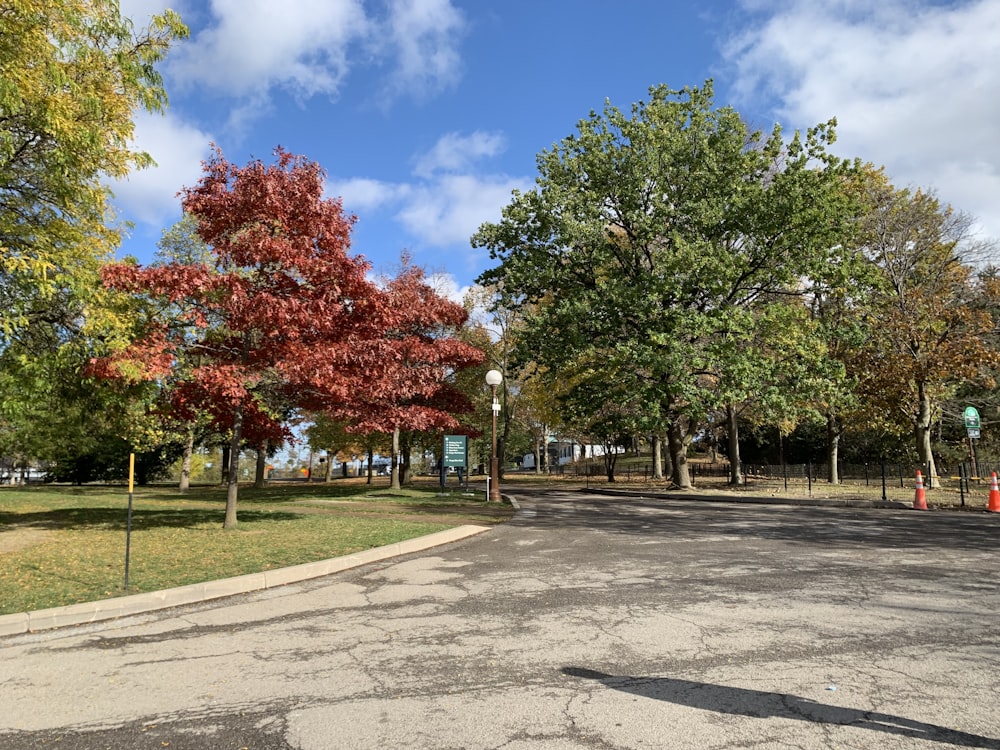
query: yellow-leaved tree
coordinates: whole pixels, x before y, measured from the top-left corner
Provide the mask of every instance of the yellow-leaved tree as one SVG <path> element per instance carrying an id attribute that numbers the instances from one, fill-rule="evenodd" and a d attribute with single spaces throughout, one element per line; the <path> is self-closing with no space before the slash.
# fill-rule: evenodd
<path id="1" fill-rule="evenodd" d="M 0 455 L 51 461 L 57 456 L 79 456 L 88 449 L 82 443 L 105 430 L 107 410 L 93 405 L 110 396 L 117 399 L 115 412 L 127 421 L 138 411 L 140 432 L 148 432 L 140 406 L 128 397 L 94 391 L 79 375 L 94 343 L 106 345 L 123 338 L 137 311 L 115 299 L 99 282 L 99 269 L 119 245 L 120 232 L 110 209 L 107 182 L 151 163 L 150 156 L 133 148 L 134 118 L 138 110 L 161 111 L 167 100 L 157 66 L 172 43 L 188 34 L 178 15 L 168 10 L 138 31 L 120 12 L 117 0 L 0 0 Z M 123 427 L 133 447 L 145 440 L 130 427 Z M 95 461 L 90 458 L 81 463 L 93 468 Z"/>
<path id="2" fill-rule="evenodd" d="M 934 195 L 920 190 L 898 189 L 891 185 L 882 173 L 870 174 L 866 198 L 869 207 L 859 229 L 864 252 L 879 274 L 876 285 L 863 310 L 868 337 L 853 353 L 854 370 L 860 374 L 860 387 L 869 402 L 889 420 L 895 419 L 913 432 L 918 460 L 927 470 L 932 487 L 937 470 L 931 444 L 932 429 L 939 416 L 941 403 L 963 383 L 977 382 L 991 387 L 989 371 L 1000 362 L 1000 355 L 990 341 L 995 325 L 990 312 L 996 309 L 996 287 L 979 279 L 971 262 L 979 249 L 970 231 L 971 219 L 940 203 Z"/>
<path id="3" fill-rule="evenodd" d="M 178 15 L 170 10 L 152 18 L 148 27 L 137 32 L 129 19 L 121 16 L 117 0 L 0 0 L 0 263 L 0 336 L 5 344 L 48 306 L 44 301 L 98 288 L 96 268 L 117 247 L 121 233 L 110 221 L 106 179 L 125 177 L 131 170 L 152 164 L 150 156 L 131 148 L 136 110 L 161 111 L 167 100 L 157 65 L 173 41 L 188 34 Z"/>

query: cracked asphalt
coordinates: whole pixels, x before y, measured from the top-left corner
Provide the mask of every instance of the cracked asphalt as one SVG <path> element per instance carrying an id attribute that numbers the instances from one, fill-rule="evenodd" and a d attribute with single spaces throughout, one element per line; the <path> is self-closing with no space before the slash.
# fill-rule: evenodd
<path id="1" fill-rule="evenodd" d="M 0 750 L 165 748 L 326 750 L 330 748 L 699 748 L 1000 748 L 1000 554 L 1000 515 L 697 502 L 668 498 L 611 497 L 552 490 L 519 492 L 521 511 L 513 521 L 459 543 L 287 587 L 100 624 L 0 639 Z"/>

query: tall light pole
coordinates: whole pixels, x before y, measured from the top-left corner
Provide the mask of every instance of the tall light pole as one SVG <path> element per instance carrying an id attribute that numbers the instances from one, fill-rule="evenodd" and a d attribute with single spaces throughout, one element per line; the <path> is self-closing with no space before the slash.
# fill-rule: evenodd
<path id="1" fill-rule="evenodd" d="M 488 502 L 502 502 L 499 484 L 499 460 L 497 452 L 497 417 L 500 410 L 500 405 L 497 395 L 497 387 L 503 382 L 503 375 L 497 370 L 491 370 L 486 373 L 485 379 L 491 390 L 492 402 L 491 406 L 492 414 L 492 431 L 490 473 L 490 487 L 488 495 Z"/>

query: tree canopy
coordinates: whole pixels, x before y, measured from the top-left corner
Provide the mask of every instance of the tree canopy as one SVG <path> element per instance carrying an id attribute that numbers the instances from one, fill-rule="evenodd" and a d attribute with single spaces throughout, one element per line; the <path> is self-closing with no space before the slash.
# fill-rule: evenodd
<path id="1" fill-rule="evenodd" d="M 971 220 L 923 190 L 895 189 L 881 172 L 870 174 L 865 184 L 868 208 L 860 225 L 859 242 L 875 272 L 876 286 L 859 314 L 867 321 L 868 337 L 850 354 L 868 401 L 886 415 L 886 420 L 914 433 L 917 458 L 932 478 L 937 475 L 930 434 L 943 402 L 965 381 L 993 387 L 993 371 L 1000 361 L 995 338 L 996 326 L 992 315 L 999 303 L 996 286 L 977 274 L 963 255 L 970 251 L 969 232 Z"/>
<path id="2" fill-rule="evenodd" d="M 0 287 L 4 299 L 0 315 L 0 337 L 7 338 L 39 315 L 39 298 L 58 292 L 71 294 L 94 289 L 98 263 L 108 259 L 119 241 L 118 227 L 107 222 L 111 214 L 105 180 L 126 176 L 131 170 L 152 164 L 149 155 L 132 148 L 136 110 L 160 111 L 166 106 L 166 94 L 156 67 L 174 41 L 188 34 L 178 15 L 169 10 L 153 18 L 149 27 L 136 33 L 130 20 L 121 16 L 116 0 L 0 0 L 3 33 L 0 37 Z"/>
<path id="3" fill-rule="evenodd" d="M 476 350 L 440 334 L 464 321 L 464 308 L 439 297 L 422 280 L 422 272 L 409 266 L 383 289 L 368 279 L 369 263 L 348 253 L 354 217 L 343 214 L 340 199 L 323 198 L 324 173 L 318 164 L 278 148 L 273 165 L 256 160 L 243 167 L 231 164 L 217 150 L 198 185 L 183 191 L 183 208 L 197 220 L 197 233 L 211 253 L 182 253 L 145 268 L 126 262 L 104 268 L 104 283 L 112 289 L 164 302 L 159 309 L 172 312 L 144 320 L 133 342 L 111 357 L 95 360 L 93 370 L 107 377 L 168 382 L 175 414 L 207 413 L 219 431 L 231 434 L 227 527 L 235 526 L 239 453 L 245 439 L 255 446 L 290 438 L 285 418 L 290 407 L 346 417 L 360 430 L 449 423 L 438 401 L 451 392 L 444 381 L 450 370 L 482 358 Z"/>
<path id="4" fill-rule="evenodd" d="M 171 45 L 188 31 L 171 10 L 153 18 L 149 27 L 136 31 L 113 0 L 0 0 L 0 321 L 0 422 L 3 442 L 15 453 L 46 461 L 58 473 L 71 462 L 95 470 L 100 440 L 155 432 L 125 396 L 80 377 L 86 361 L 120 321 L 111 309 L 115 303 L 99 285 L 98 270 L 118 245 L 120 231 L 111 213 L 106 181 L 152 163 L 148 155 L 133 149 L 134 117 L 137 110 L 160 111 L 166 106 L 166 96 L 157 67 Z M 94 409 L 98 402 L 109 410 Z"/>
<path id="5" fill-rule="evenodd" d="M 535 190 L 516 194 L 498 223 L 484 224 L 472 239 L 474 245 L 487 248 L 500 264 L 479 278 L 501 289 L 504 304 L 530 309 L 522 349 L 554 373 L 571 368 L 591 390 L 598 382 L 645 405 L 643 421 L 656 423 L 669 435 L 676 479 L 683 486 L 689 483 L 683 454 L 695 428 L 719 402 L 720 362 L 728 363 L 727 383 L 731 389 L 741 366 L 733 357 L 749 351 L 760 309 L 788 294 L 800 293 L 800 281 L 825 263 L 842 239 L 852 207 L 841 184 L 852 166 L 829 155 L 825 146 L 833 140 L 833 122 L 819 125 L 786 141 L 779 126 L 769 134 L 751 131 L 733 108 L 715 106 L 710 81 L 705 86 L 674 91 L 662 86 L 650 88 L 650 101 L 634 104 L 629 116 L 610 104 L 579 123 L 577 133 L 539 155 Z"/>

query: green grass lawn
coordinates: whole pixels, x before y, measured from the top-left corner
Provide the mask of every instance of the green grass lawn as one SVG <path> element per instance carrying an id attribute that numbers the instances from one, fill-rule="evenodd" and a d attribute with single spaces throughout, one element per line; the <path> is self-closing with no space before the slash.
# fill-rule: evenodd
<path id="1" fill-rule="evenodd" d="M 128 591 L 123 590 L 128 500 L 127 487 L 37 487 L 0 489 L 0 614 L 9 614 L 156 590 L 335 557 L 466 524 L 490 524 L 509 519 L 512 509 L 487 505 L 482 494 L 439 493 L 435 485 L 398 491 L 371 489 L 361 483 L 337 482 L 331 484 L 277 483 L 265 489 L 241 488 L 236 530 L 222 530 L 226 492 L 219 488 L 196 488 L 185 495 L 164 487 L 134 489 Z"/>

